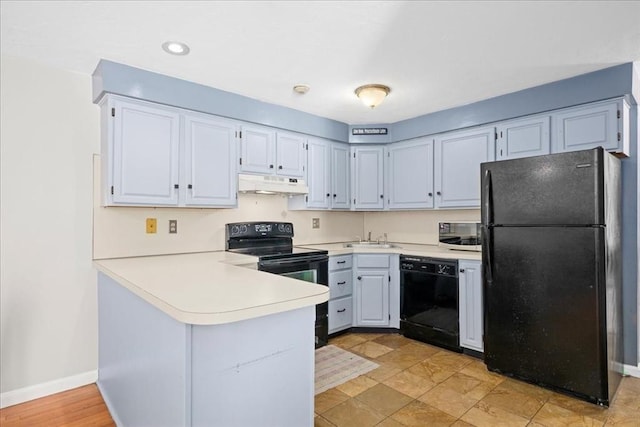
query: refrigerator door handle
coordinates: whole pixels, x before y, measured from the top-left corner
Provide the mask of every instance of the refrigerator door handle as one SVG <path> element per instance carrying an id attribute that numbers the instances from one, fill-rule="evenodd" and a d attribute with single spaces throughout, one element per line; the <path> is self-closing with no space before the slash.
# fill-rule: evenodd
<path id="1" fill-rule="evenodd" d="M 493 224 L 492 188 L 491 171 L 487 169 L 483 181 L 482 194 L 482 240 L 481 238 L 483 265 L 484 263 L 484 275 L 487 286 L 491 286 L 492 282 L 492 240 L 491 235 Z"/>
<path id="2" fill-rule="evenodd" d="M 485 172 L 482 191 L 483 191 L 482 204 L 482 215 L 483 223 L 486 227 L 493 224 L 493 217 L 492 194 L 492 188 L 491 171 L 487 169 Z"/>

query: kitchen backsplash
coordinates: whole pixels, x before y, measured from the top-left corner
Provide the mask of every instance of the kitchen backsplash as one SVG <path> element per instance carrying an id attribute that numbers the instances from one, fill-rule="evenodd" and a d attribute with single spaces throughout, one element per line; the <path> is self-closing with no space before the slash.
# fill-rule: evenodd
<path id="1" fill-rule="evenodd" d="M 480 211 L 476 209 L 470 210 L 378 212 L 306 211 L 288 211 L 287 198 L 277 195 L 239 194 L 238 209 L 163 208 L 129 207 L 100 207 L 100 164 L 99 155 L 94 155 L 93 259 L 224 250 L 224 225 L 231 222 L 254 221 L 285 221 L 293 223 L 295 232 L 294 245 L 352 241 L 360 237 L 366 240 L 369 230 L 373 240 L 387 232 L 389 241 L 410 243 L 437 244 L 438 239 L 437 223 L 444 220 L 480 220 Z M 157 233 L 148 235 L 145 231 L 145 218 L 157 218 Z M 169 220 L 177 220 L 177 234 L 169 234 Z M 320 229 L 312 229 L 312 218 L 320 218 Z"/>

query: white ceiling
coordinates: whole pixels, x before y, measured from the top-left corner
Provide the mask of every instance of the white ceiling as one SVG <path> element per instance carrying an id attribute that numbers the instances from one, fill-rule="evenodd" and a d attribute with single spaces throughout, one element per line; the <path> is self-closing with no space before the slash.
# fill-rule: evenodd
<path id="1" fill-rule="evenodd" d="M 157 72 L 353 124 L 390 123 L 627 62 L 640 60 L 640 1 L 515 1 L 477 2 L 412 1 L 82 1 L 0 1 L 1 53 L 29 58 L 85 74 L 91 74 L 101 58 Z M 371 111 L 358 101 L 353 92 L 358 85 L 382 82 L 393 89 L 382 105 Z M 180 40 L 190 45 L 191 53 L 183 58 L 163 53 L 161 44 L 168 40 Z M 306 95 L 295 94 L 291 87 L 299 82 L 312 86 Z"/>

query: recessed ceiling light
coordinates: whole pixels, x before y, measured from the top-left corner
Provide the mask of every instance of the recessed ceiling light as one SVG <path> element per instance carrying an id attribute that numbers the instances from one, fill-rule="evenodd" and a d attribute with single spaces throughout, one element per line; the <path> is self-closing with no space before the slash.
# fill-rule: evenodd
<path id="1" fill-rule="evenodd" d="M 182 56 L 187 55 L 190 51 L 189 47 L 185 43 L 174 41 L 168 41 L 162 44 L 163 50 L 169 54 Z"/>
<path id="2" fill-rule="evenodd" d="M 293 86 L 293 90 L 298 93 L 301 94 L 305 94 L 310 90 L 310 86 L 305 84 L 297 84 Z"/>

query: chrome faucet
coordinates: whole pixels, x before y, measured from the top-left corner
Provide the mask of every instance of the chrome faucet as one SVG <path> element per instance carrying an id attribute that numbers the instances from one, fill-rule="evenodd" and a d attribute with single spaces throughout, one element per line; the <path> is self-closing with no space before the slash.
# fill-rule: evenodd
<path id="1" fill-rule="evenodd" d="M 384 244 L 387 244 L 388 242 L 388 240 L 387 233 L 383 233 L 384 237 Z"/>
<path id="2" fill-rule="evenodd" d="M 356 237 L 359 243 L 363 242 L 362 241 L 361 237 L 357 235 L 354 237 Z"/>
<path id="3" fill-rule="evenodd" d="M 368 240 L 366 241 L 371 242 L 371 231 L 369 231 L 368 234 Z"/>

